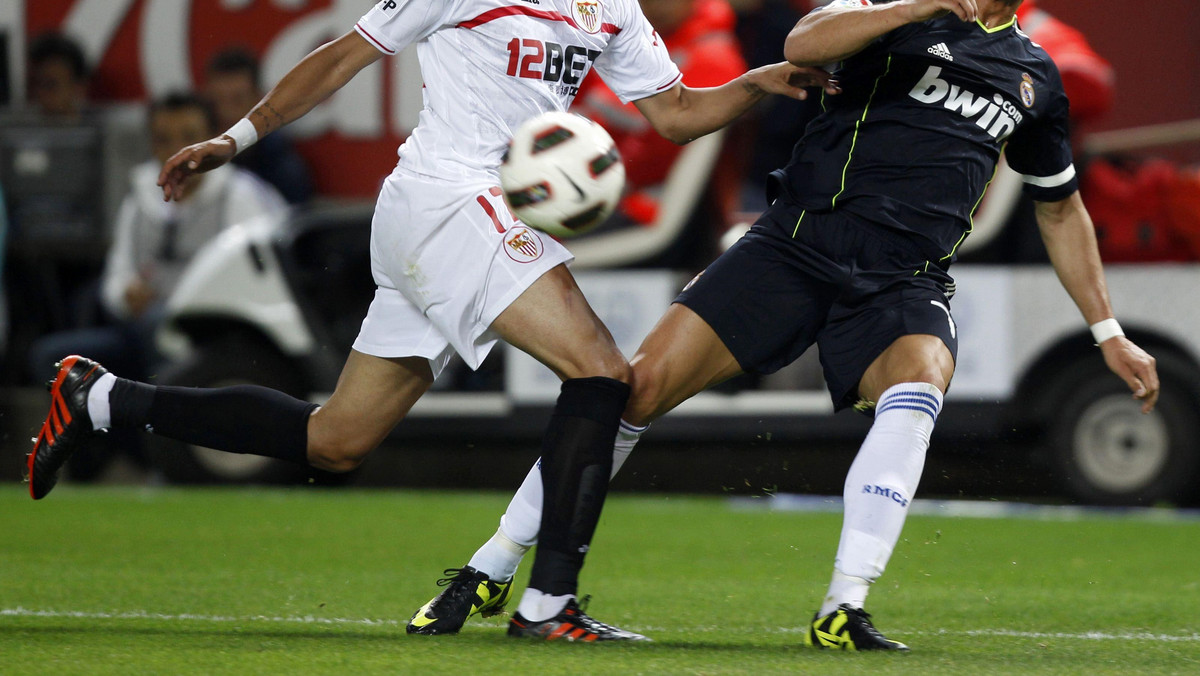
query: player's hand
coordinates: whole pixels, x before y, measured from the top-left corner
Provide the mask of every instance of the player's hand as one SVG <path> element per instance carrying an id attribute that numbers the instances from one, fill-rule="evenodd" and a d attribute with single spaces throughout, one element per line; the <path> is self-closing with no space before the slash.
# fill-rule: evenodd
<path id="1" fill-rule="evenodd" d="M 1123 336 L 1117 336 L 1101 342 L 1100 347 L 1107 365 L 1114 373 L 1124 380 L 1133 392 L 1133 397 L 1143 402 L 1142 413 L 1150 413 L 1158 399 L 1160 386 L 1155 359 L 1131 341 Z"/>
<path id="2" fill-rule="evenodd" d="M 145 280 L 138 277 L 125 289 L 124 299 L 133 317 L 138 318 L 142 316 L 151 305 L 157 296 L 155 289 Z"/>
<path id="3" fill-rule="evenodd" d="M 902 0 L 908 6 L 909 18 L 910 23 L 922 22 L 952 12 L 965 22 L 975 22 L 978 17 L 977 0 Z"/>
<path id="4" fill-rule="evenodd" d="M 159 176 L 157 185 L 162 187 L 164 200 L 179 199 L 183 194 L 183 185 L 190 176 L 212 170 L 229 162 L 236 153 L 235 143 L 228 136 L 222 135 L 212 139 L 186 147 L 176 153 L 164 164 Z"/>
<path id="5" fill-rule="evenodd" d="M 783 95 L 800 100 L 807 99 L 808 93 L 804 88 L 820 87 L 829 95 L 839 94 L 841 90 L 836 80 L 824 69 L 813 67 L 799 67 L 786 62 L 781 62 L 749 71 L 747 75 L 752 86 L 767 93 Z"/>

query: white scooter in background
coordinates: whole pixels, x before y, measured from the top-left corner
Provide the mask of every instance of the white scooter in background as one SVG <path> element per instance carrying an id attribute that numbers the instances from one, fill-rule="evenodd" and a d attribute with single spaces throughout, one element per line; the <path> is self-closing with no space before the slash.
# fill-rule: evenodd
<path id="1" fill-rule="evenodd" d="M 255 383 L 303 398 L 331 390 L 374 292 L 369 260 L 370 205 L 319 209 L 260 219 L 229 227 L 195 257 L 167 304 L 166 317 L 156 343 L 169 364 L 154 384 L 208 387 Z M 260 456 L 224 453 L 153 436 L 149 445 L 150 462 L 170 481 L 180 483 L 288 481 L 311 475 L 312 471 Z"/>

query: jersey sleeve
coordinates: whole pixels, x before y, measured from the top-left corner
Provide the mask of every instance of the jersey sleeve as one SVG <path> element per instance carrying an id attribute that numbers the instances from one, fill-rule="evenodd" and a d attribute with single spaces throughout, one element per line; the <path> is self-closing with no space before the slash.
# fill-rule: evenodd
<path id="1" fill-rule="evenodd" d="M 644 16 L 638 3 L 634 1 L 627 3 L 629 15 L 628 20 L 622 21 L 615 35 L 596 61 L 595 68 L 606 84 L 624 103 L 652 96 L 668 89 L 681 80 L 680 70 L 670 58 L 663 41 Z"/>
<path id="2" fill-rule="evenodd" d="M 896 0 L 832 0 L 826 4 L 820 5 L 811 10 L 810 15 L 832 8 L 847 8 L 851 9 L 878 5 L 888 4 Z M 906 24 L 884 34 L 871 41 L 872 45 L 887 47 L 916 31 L 921 29 L 922 24 Z"/>
<path id="3" fill-rule="evenodd" d="M 1069 101 L 1060 89 L 1044 115 L 1040 116 L 1032 124 L 1017 131 L 1010 139 L 1005 151 L 1009 166 L 1022 176 L 1026 193 L 1034 200 L 1045 202 L 1059 201 L 1068 197 L 1078 189 L 1078 180 L 1073 162 L 1069 131 Z"/>
<path id="4" fill-rule="evenodd" d="M 390 55 L 395 54 L 412 43 L 422 40 L 447 23 L 449 14 L 456 3 L 452 1 L 408 0 L 381 0 L 354 25 L 355 31 L 382 52 Z"/>

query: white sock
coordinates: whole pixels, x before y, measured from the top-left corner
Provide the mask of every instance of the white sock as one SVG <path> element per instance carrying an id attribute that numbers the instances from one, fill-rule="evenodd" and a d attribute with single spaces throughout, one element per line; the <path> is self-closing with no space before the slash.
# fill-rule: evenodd
<path id="1" fill-rule="evenodd" d="M 88 394 L 87 408 L 94 430 L 111 427 L 111 412 L 109 400 L 109 395 L 116 381 L 116 376 L 110 373 L 105 373 L 92 386 Z"/>
<path id="2" fill-rule="evenodd" d="M 512 579 L 521 560 L 530 547 L 516 543 L 507 537 L 501 528 L 481 547 L 474 554 L 468 564 L 473 568 L 488 575 L 493 581 L 508 581 Z"/>
<path id="3" fill-rule="evenodd" d="M 649 425 L 638 427 L 631 424 L 622 419 L 619 424 L 617 435 L 614 442 L 613 461 L 610 479 L 616 475 L 623 465 L 642 436 L 648 429 Z"/>
<path id="4" fill-rule="evenodd" d="M 918 486 L 931 433 L 942 404 L 942 394 L 935 386 L 925 383 L 902 383 L 885 390 L 877 405 L 874 423 L 848 473 L 844 491 L 844 522 L 836 558 L 834 576 L 819 613 L 826 616 L 844 602 L 862 608 L 870 584 L 882 574 L 902 531 L 909 505 Z"/>
<path id="5" fill-rule="evenodd" d="M 532 468 L 511 500 L 505 513 L 501 518 L 498 532 L 476 552 L 468 564 L 495 580 L 506 580 L 512 577 L 525 553 L 536 544 L 540 526 L 543 497 L 539 460 Z M 629 456 L 640 437 L 649 427 L 636 427 L 622 420 L 614 442 L 612 476 L 616 474 Z"/>
<path id="6" fill-rule="evenodd" d="M 531 588 L 526 588 L 516 611 L 531 622 L 541 622 L 549 619 L 560 613 L 569 601 L 576 596 L 572 594 L 559 596 L 552 596 Z"/>

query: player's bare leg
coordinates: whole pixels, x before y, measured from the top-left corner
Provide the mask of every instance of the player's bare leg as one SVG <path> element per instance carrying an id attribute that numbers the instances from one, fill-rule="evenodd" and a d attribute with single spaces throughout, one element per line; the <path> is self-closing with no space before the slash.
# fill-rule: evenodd
<path id="1" fill-rule="evenodd" d="M 715 333 L 699 316 L 683 305 L 673 304 L 644 341 L 633 360 L 634 391 L 611 447 L 612 461 L 610 476 L 614 475 L 629 455 L 650 421 L 697 392 L 740 373 L 741 369 Z M 457 573 L 445 592 L 418 611 L 408 626 L 409 633 L 436 634 L 457 632 L 468 617 L 477 612 L 485 616 L 495 611 L 497 600 L 507 592 L 507 584 L 526 552 L 537 543 L 542 514 L 543 490 L 540 467 L 535 464 L 510 502 L 494 536 L 477 550 L 466 567 L 457 571 L 448 570 L 446 574 Z M 441 605 L 440 612 L 429 610 L 435 604 Z M 446 602 L 438 601 L 450 595 Z"/>
<path id="2" fill-rule="evenodd" d="M 594 314 L 566 267 L 559 265 L 538 279 L 492 323 L 491 328 L 513 346 L 533 356 L 563 379 L 562 389 L 543 440 L 539 473 L 544 487 L 538 545 L 529 585 L 508 627 L 511 636 L 588 641 L 603 640 L 639 640 L 645 637 L 597 622 L 581 612 L 575 601 L 579 574 L 605 499 L 612 462 L 612 441 L 629 395 L 630 367 L 601 321 Z M 424 615 L 438 615 L 438 598 L 415 615 L 413 624 L 421 622 Z"/>
<path id="3" fill-rule="evenodd" d="M 872 624 L 862 609 L 870 584 L 882 574 L 899 536 L 920 478 L 931 433 L 954 368 L 952 355 L 940 338 L 930 335 L 908 335 L 898 339 L 870 365 L 859 384 L 860 397 L 876 404 L 875 421 L 847 475 L 844 493 L 844 521 L 830 588 L 807 634 L 808 643 L 820 647 L 908 650 L 904 644 L 885 638 Z"/>
<path id="4" fill-rule="evenodd" d="M 382 359 L 352 350 L 333 396 L 323 408 L 267 388 L 245 385 L 223 388 L 159 387 L 118 378 L 84 357 L 72 356 L 62 360 L 57 378 L 51 382 L 52 409 L 29 457 L 31 492 L 40 499 L 53 487 L 59 467 L 97 430 L 113 427 L 141 429 L 191 444 L 238 453 L 263 455 L 336 472 L 351 471 L 388 433 L 433 382 L 428 361 L 422 358 Z"/>
<path id="5" fill-rule="evenodd" d="M 643 341 L 631 362 L 634 374 L 634 390 L 624 418 L 634 425 L 646 425 L 701 391 L 742 373 L 742 368 L 717 334 L 699 315 L 683 304 L 673 303 Z"/>
<path id="6" fill-rule="evenodd" d="M 309 417 L 307 425 L 307 459 L 312 466 L 329 471 L 344 472 L 356 468 L 371 451 L 378 446 L 432 384 L 433 376 L 428 360 L 420 357 L 382 358 L 351 350 L 331 398 Z"/>

